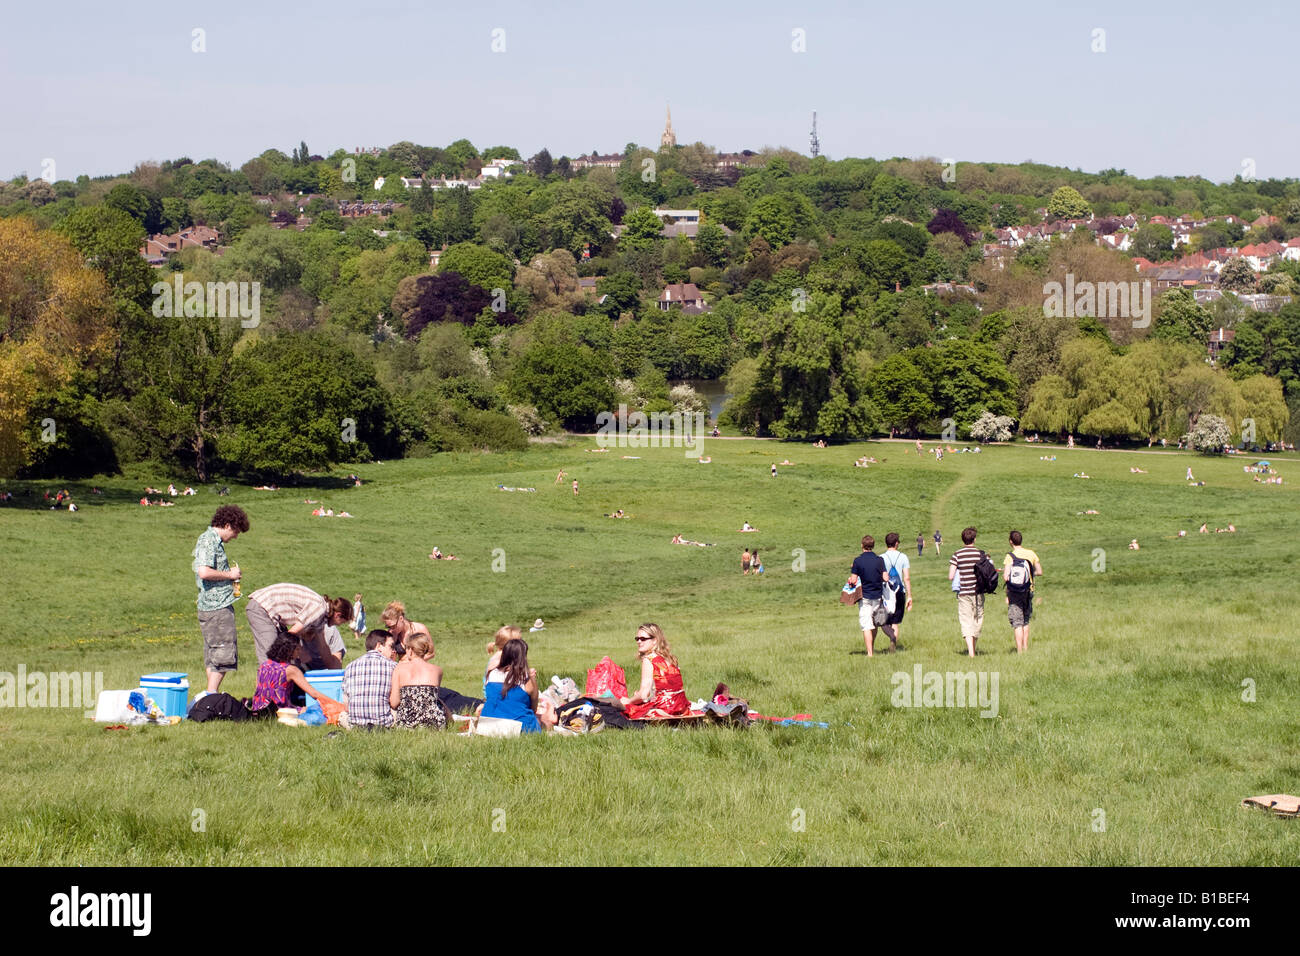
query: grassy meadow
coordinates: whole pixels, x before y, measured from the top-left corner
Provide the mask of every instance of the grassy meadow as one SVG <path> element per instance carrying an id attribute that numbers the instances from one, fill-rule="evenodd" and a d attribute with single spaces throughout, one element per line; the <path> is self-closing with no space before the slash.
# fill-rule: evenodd
<path id="1" fill-rule="evenodd" d="M 661 623 L 679 658 L 690 698 L 708 697 L 721 680 L 765 715 L 807 714 L 831 726 L 613 730 L 589 738 L 462 739 L 450 733 L 333 734 L 334 728 L 214 724 L 105 731 L 76 708 L 0 708 L 0 863 L 29 865 L 214 864 L 831 864 L 1291 865 L 1300 853 L 1300 825 L 1239 808 L 1242 797 L 1300 789 L 1293 609 L 1300 531 L 1295 457 L 1272 458 L 1288 484 L 1259 485 L 1241 467 L 1253 459 L 1013 445 L 935 460 L 900 442 L 826 448 L 749 440 L 704 440 L 705 466 L 673 448 L 590 451 L 592 438 L 512 454 L 453 455 L 361 466 L 362 489 L 335 479 L 269 493 L 234 485 L 228 499 L 207 488 L 167 509 L 139 507 L 140 489 L 182 477 L 149 471 L 72 486 L 80 512 L 47 511 L 37 502 L 56 482 L 7 483 L 16 500 L 0 507 L 0 672 L 103 671 L 106 688 L 132 688 L 142 672 L 186 670 L 195 691 L 204 683 L 190 551 L 219 503 L 241 504 L 253 526 L 227 549 L 244 571 L 243 594 L 284 579 L 348 597 L 362 591 L 373 628 L 385 603 L 398 598 L 433 632 L 446 686 L 478 695 L 486 642 L 500 624 L 546 619 L 545 631 L 527 636 L 538 673 L 576 678 L 609 654 L 636 680 L 634 631 L 642 621 Z M 989 599 L 978 658 L 964 657 L 946 560 L 969 523 L 999 564 L 1013 526 L 1044 561 L 1028 655 L 1015 655 L 1001 592 Z M 915 604 L 902 627 L 902 652 L 866 658 L 854 610 L 835 600 L 862 535 L 898 531 L 911 558 Z M 977 708 L 893 707 L 892 674 L 914 669 L 998 674 L 998 716 L 983 719 Z M 251 695 L 256 663 L 241 601 L 236 605 L 242 666 L 222 689 Z M 743 578 L 738 561 L 743 546 L 758 547 L 768 573 Z M 313 518 L 308 497 L 355 518 Z M 1197 534 L 1200 524 L 1237 527 L 1237 534 Z M 675 533 L 718 547 L 673 546 Z M 943 560 L 935 559 L 930 535 L 943 531 Z M 433 544 L 461 561 L 429 561 Z M 866 470 L 851 465 L 863 453 L 882 460 Z M 1205 487 L 1184 480 L 1189 465 Z M 630 520 L 601 517 L 621 507 Z M 361 645 L 347 632 L 351 660 Z"/>

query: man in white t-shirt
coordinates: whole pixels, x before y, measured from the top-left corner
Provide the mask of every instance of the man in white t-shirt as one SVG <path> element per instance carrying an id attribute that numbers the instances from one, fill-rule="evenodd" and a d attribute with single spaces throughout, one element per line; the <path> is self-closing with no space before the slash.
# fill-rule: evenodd
<path id="1" fill-rule="evenodd" d="M 897 569 L 897 575 L 902 582 L 905 593 L 897 594 L 895 610 L 886 623 L 894 625 L 894 633 L 891 638 L 892 650 L 901 648 L 898 639 L 900 631 L 899 627 L 906 611 L 912 608 L 912 589 L 910 583 L 910 561 L 907 555 L 899 549 L 900 538 L 897 532 L 888 532 L 885 538 L 887 549 L 881 557 L 885 563 L 886 573 L 893 569 Z"/>

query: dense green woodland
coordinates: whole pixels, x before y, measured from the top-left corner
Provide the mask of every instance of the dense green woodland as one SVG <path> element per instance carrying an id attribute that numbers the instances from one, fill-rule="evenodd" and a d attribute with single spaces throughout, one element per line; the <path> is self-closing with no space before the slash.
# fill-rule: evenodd
<path id="1" fill-rule="evenodd" d="M 739 167 L 719 168 L 716 151 L 700 143 L 654 151 L 628 144 L 620 169 L 583 169 L 544 150 L 481 188 L 405 189 L 400 177 L 473 179 L 491 159 L 522 159 L 512 147 L 477 148 L 462 139 L 442 149 L 402 142 L 373 155 L 269 150 L 235 170 L 215 160 L 145 163 L 126 175 L 52 183 L 21 178 L 0 185 L 0 475 L 87 475 L 153 459 L 206 479 L 214 473 L 279 476 L 341 463 L 471 448 L 516 449 L 549 430 L 590 428 L 597 414 L 623 403 L 649 412 L 702 409 L 700 397 L 669 380 L 725 377 L 730 396 L 721 424 L 748 434 L 800 439 L 938 433 L 950 418 L 963 438 L 984 412 L 1013 419 L 1020 430 L 1113 440 L 1184 436 L 1203 414 L 1223 418 L 1237 440 L 1243 418 L 1254 422 L 1255 441 L 1294 440 L 1300 396 L 1300 298 L 1275 313 L 1255 313 L 1230 294 L 1208 309 L 1183 290 L 1159 296 L 1148 327 L 1123 319 L 1045 317 L 1043 286 L 1068 274 L 1098 282 L 1134 280 L 1132 260 L 1097 245 L 1088 229 L 1021 247 L 1004 268 L 985 260 L 983 244 L 1004 226 L 1075 217 L 1226 216 L 1277 221 L 1249 229 L 1213 221 L 1196 232 L 1193 249 L 1287 239 L 1300 233 L 1300 181 L 1214 183 L 1198 178 L 1139 179 L 1116 169 L 1094 174 L 1043 166 L 807 157 L 783 150 L 747 155 Z M 255 327 L 215 315 L 157 315 L 154 283 L 259 282 L 261 309 Z M 147 236 L 199 225 L 215 228 L 223 249 L 184 248 L 155 269 L 140 254 Z M 694 282 L 709 304 L 706 312 L 661 311 L 656 303 L 666 283 Z M 697 236 L 663 238 L 655 207 L 701 209 Z M 1142 226 L 1133 252 L 1156 260 L 1174 255 L 1167 227 Z M 1300 262 L 1283 262 L 1257 281 L 1267 292 L 1300 292 Z M 394 200 L 392 215 L 342 216 L 339 200 Z M 1223 326 L 1237 333 L 1214 368 L 1205 361 L 1207 333 Z M 922 285 L 951 280 L 973 284 L 981 294 L 925 292 Z M 593 295 L 578 280 L 599 276 Z"/>

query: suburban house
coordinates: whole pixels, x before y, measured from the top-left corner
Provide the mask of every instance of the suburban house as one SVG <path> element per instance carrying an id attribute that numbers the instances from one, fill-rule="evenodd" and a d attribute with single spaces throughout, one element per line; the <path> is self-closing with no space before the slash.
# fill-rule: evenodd
<path id="1" fill-rule="evenodd" d="M 597 290 L 597 283 L 605 276 L 593 276 L 589 277 L 579 277 L 578 282 L 579 291 L 587 297 L 595 300 L 597 304 L 603 304 L 609 296 L 605 295 L 600 295 Z"/>
<path id="2" fill-rule="evenodd" d="M 219 244 L 219 236 L 216 230 L 206 225 L 199 225 L 185 228 L 172 235 L 159 234 L 149 237 L 141 248 L 140 253 L 151 265 L 162 265 L 168 257 L 186 248 L 197 247 L 217 251 Z"/>
<path id="3" fill-rule="evenodd" d="M 654 214 L 662 219 L 666 218 L 671 220 L 674 223 L 698 223 L 700 220 L 700 210 L 696 209 L 667 209 L 655 208 L 653 210 Z"/>
<path id="4" fill-rule="evenodd" d="M 1285 247 L 1275 240 L 1246 246 L 1240 249 L 1240 255 L 1250 263 L 1252 269 L 1257 272 L 1266 271 L 1282 253 Z"/>
<path id="5" fill-rule="evenodd" d="M 514 174 L 510 167 L 517 165 L 522 165 L 522 161 L 504 158 L 497 158 L 490 161 L 481 168 L 479 180 L 496 179 L 505 178 Z"/>
<path id="6" fill-rule="evenodd" d="M 683 312 L 690 314 L 699 314 L 710 310 L 697 286 L 693 283 L 686 282 L 666 285 L 658 299 L 658 308 L 663 311 L 667 311 L 674 305 L 680 306 Z"/>
<path id="7" fill-rule="evenodd" d="M 571 160 L 571 169 L 607 168 L 616 170 L 620 168 L 624 157 L 620 154 L 598 154 L 593 152 L 589 155 L 583 155 Z"/>
<path id="8" fill-rule="evenodd" d="M 1208 342 L 1208 354 L 1210 362 L 1213 363 L 1217 361 L 1222 350 L 1235 336 L 1234 330 L 1221 328 L 1211 331 Z"/>
<path id="9" fill-rule="evenodd" d="M 346 218 L 353 218 L 362 216 L 375 215 L 387 216 L 393 212 L 398 205 L 391 201 L 365 200 L 358 200 L 354 201 L 342 200 L 339 204 L 339 214 Z"/>
<path id="10" fill-rule="evenodd" d="M 418 177 L 402 177 L 401 181 L 405 189 L 423 189 L 426 185 L 431 189 L 436 190 L 463 187 L 474 191 L 482 187 L 482 176 L 472 180 L 439 178 L 435 179 L 425 179 Z"/>
<path id="11" fill-rule="evenodd" d="M 974 285 L 951 282 L 936 282 L 922 286 L 925 295 L 950 294 L 948 295 L 963 294 L 978 297 L 978 291 Z"/>

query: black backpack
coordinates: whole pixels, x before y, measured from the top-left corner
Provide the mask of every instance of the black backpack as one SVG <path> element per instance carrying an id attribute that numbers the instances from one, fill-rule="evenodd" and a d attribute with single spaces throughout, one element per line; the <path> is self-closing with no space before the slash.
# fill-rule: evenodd
<path id="1" fill-rule="evenodd" d="M 996 592 L 998 587 L 998 572 L 987 552 L 981 552 L 980 558 L 973 568 L 976 581 L 976 594 L 991 594 Z"/>
<path id="2" fill-rule="evenodd" d="M 191 721 L 198 723 L 214 720 L 224 720 L 243 721 L 252 719 L 253 715 L 242 701 L 224 692 L 206 694 L 191 705 L 188 716 Z"/>

